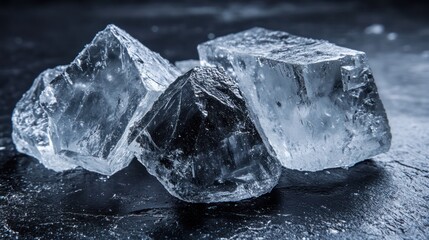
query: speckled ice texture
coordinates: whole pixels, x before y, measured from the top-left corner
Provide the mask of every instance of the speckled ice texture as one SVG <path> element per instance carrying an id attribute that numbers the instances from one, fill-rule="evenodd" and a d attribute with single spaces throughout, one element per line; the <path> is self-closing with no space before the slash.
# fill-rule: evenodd
<path id="1" fill-rule="evenodd" d="M 310 39 L 291 35 L 285 32 L 273 31 L 262 28 L 254 28 L 241 32 L 214 39 L 198 46 L 199 55 L 203 65 L 215 65 L 223 67 L 238 83 L 257 128 L 273 155 L 279 159 L 283 166 L 292 169 L 312 171 L 338 167 L 348 167 L 373 156 L 388 151 L 391 141 L 390 129 L 385 111 L 377 90 L 372 72 L 367 62 L 365 53 L 337 46 L 326 41 Z"/>
<path id="2" fill-rule="evenodd" d="M 128 149 L 129 127 L 134 121 L 145 114 L 150 108 L 156 99 L 175 78 L 179 75 L 179 71 L 166 60 L 148 49 L 124 31 L 113 25 L 108 25 L 105 30 L 99 32 L 70 65 L 45 72 L 36 80 L 32 88 L 24 96 L 18 104 L 13 116 L 14 132 L 14 139 L 17 149 L 39 159 L 46 167 L 56 170 L 63 170 L 77 165 L 89 170 L 108 175 L 112 174 L 126 167 L 135 155 Z M 41 128 L 40 133 L 34 134 L 37 127 Z"/>
<path id="3" fill-rule="evenodd" d="M 249 116 L 242 96 L 235 82 L 222 71 L 215 68 L 205 67 L 198 67 L 191 70 L 173 82 L 154 104 L 152 108 L 132 130 L 138 134 L 136 152 L 140 152 L 138 158 L 147 168 L 149 173 L 155 176 L 172 195 L 189 202 L 214 202 L 237 201 L 253 197 L 257 197 L 270 191 L 277 184 L 281 171 L 281 166 L 278 161 L 270 156 Z"/>

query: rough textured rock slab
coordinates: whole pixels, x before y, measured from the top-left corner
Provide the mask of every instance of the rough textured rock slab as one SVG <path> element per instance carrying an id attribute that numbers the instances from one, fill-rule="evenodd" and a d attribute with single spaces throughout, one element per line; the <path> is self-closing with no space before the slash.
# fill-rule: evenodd
<path id="1" fill-rule="evenodd" d="M 388 150 L 390 146 L 391 138 L 390 129 L 383 105 L 379 97 L 372 73 L 367 61 L 365 53 L 337 46 L 328 42 L 294 36 L 284 32 L 272 31 L 261 28 L 254 28 L 246 31 L 218 38 L 199 45 L 198 49 L 203 65 L 220 65 L 232 76 L 236 78 L 250 110 L 256 125 L 271 153 L 281 161 L 283 166 L 294 169 L 314 171 L 334 167 L 348 167 L 358 162 Z"/>
<path id="2" fill-rule="evenodd" d="M 207 68 L 197 67 L 177 79 L 159 98 L 144 118 L 136 124 L 133 130 L 138 137 L 135 143 L 136 152 L 140 151 L 138 158 L 147 168 L 149 172 L 157 178 L 171 194 L 183 200 L 191 202 L 213 202 L 236 201 L 252 197 L 256 197 L 268 192 L 277 184 L 281 169 L 279 162 L 270 156 L 248 115 L 245 103 L 235 83 L 222 72 L 214 68 Z"/>
<path id="3" fill-rule="evenodd" d="M 179 74 L 178 70 L 157 54 L 148 49 L 121 29 L 113 25 L 109 25 L 106 29 L 98 33 L 90 44 L 77 56 L 75 60 L 60 73 L 48 84 L 39 97 L 40 105 L 44 111 L 43 117 L 48 119 L 50 149 L 45 153 L 37 157 L 52 162 L 60 159 L 65 160 L 71 165 L 78 165 L 86 169 L 108 175 L 112 174 L 128 165 L 133 157 L 126 144 L 129 136 L 129 125 L 148 111 L 156 99 L 162 92 Z M 25 109 L 22 113 L 17 110 L 15 116 L 27 114 Z M 32 100 L 36 101 L 39 90 Z"/>

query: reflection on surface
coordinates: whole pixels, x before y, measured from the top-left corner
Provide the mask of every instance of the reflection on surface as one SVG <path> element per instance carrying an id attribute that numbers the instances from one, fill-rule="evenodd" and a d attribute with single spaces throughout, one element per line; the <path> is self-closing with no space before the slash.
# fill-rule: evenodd
<path id="1" fill-rule="evenodd" d="M 88 230 L 98 226 L 119 226 L 140 225 L 145 226 L 144 233 L 153 237 L 169 235 L 173 237 L 179 234 L 185 234 L 209 232 L 213 236 L 224 236 L 226 232 L 244 231 L 243 228 L 266 228 L 269 221 L 270 227 L 287 222 L 296 226 L 315 228 L 320 221 L 335 219 L 356 222 L 364 214 L 372 214 L 372 210 L 364 207 L 367 201 L 371 201 L 374 209 L 382 201 L 374 199 L 374 191 L 386 189 L 386 178 L 383 168 L 371 160 L 364 161 L 348 169 L 333 169 L 317 172 L 306 172 L 284 169 L 280 183 L 272 192 L 259 198 L 233 203 L 207 204 L 189 204 L 171 197 L 157 180 L 148 174 L 142 165 L 135 161 L 128 167 L 109 178 L 80 169 L 59 173 L 47 170 L 33 159 L 19 154 L 15 159 L 0 164 L 2 182 L 7 182 L 7 188 L 2 187 L 0 191 L 5 205 L 18 209 L 24 206 L 28 216 L 21 218 L 19 213 L 9 212 L 8 226 L 22 233 L 31 233 L 36 229 L 42 233 L 49 227 L 50 231 L 62 228 L 69 228 L 68 222 L 78 220 L 87 225 L 84 229 Z M 42 219 L 51 219 L 52 223 L 43 227 L 37 224 Z M 288 232 L 301 231 L 298 229 L 289 229 Z"/>

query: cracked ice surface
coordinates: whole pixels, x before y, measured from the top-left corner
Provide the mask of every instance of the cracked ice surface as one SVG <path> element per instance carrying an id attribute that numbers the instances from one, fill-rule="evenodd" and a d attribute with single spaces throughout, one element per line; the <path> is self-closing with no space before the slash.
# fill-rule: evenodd
<path id="1" fill-rule="evenodd" d="M 133 153 L 128 149 L 127 143 L 129 132 L 129 125 L 146 113 L 160 94 L 179 74 L 178 70 L 159 55 L 151 51 L 125 32 L 114 25 L 109 25 L 106 29 L 98 33 L 93 40 L 76 58 L 72 63 L 57 73 L 42 92 L 43 85 L 32 93 L 30 101 L 25 95 L 22 101 L 29 101 L 41 106 L 42 110 L 37 106 L 37 112 L 43 115 L 43 125 L 49 129 L 48 136 L 43 136 L 50 142 L 49 149 L 39 154 L 30 154 L 38 158 L 42 163 L 66 160 L 70 166 L 78 165 L 86 169 L 104 174 L 110 175 L 127 166 L 133 157 Z M 25 123 L 14 121 L 14 135 L 27 135 L 27 139 L 35 137 L 28 132 L 33 130 L 26 127 Z M 17 120 L 28 114 L 27 109 L 16 109 L 13 120 Z M 27 141 L 28 148 L 32 148 L 36 140 L 32 139 Z M 25 145 L 18 141 L 14 141 L 19 149 L 24 149 Z M 48 120 L 46 124 L 46 115 Z"/>
<path id="2" fill-rule="evenodd" d="M 284 32 L 272 31 L 261 28 L 254 28 L 246 31 L 221 37 L 198 46 L 200 59 L 204 65 L 220 65 L 232 76 L 236 78 L 246 100 L 256 125 L 271 153 L 279 159 L 283 166 L 294 169 L 313 171 L 329 168 L 351 166 L 358 162 L 388 150 L 390 146 L 391 136 L 387 118 L 383 105 L 379 97 L 372 73 L 367 61 L 365 53 L 337 46 L 328 42 L 294 36 Z"/>
<path id="3" fill-rule="evenodd" d="M 157 178 L 171 194 L 183 200 L 191 202 L 213 202 L 234 201 L 259 196 L 270 191 L 277 184 L 281 170 L 279 162 L 270 156 L 249 116 L 240 92 L 234 81 L 215 68 L 197 67 L 177 79 L 159 98 L 148 113 L 135 126 L 133 131 L 137 135 L 135 148 L 141 150 L 137 157 L 147 168 L 149 172 Z"/>

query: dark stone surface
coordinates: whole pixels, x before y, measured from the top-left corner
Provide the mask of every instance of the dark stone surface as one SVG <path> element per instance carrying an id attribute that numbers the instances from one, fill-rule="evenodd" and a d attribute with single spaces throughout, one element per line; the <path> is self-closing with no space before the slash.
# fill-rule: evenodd
<path id="1" fill-rule="evenodd" d="M 0 238 L 127 238 L 248 238 L 252 237 L 305 239 L 310 238 L 388 238 L 427 239 L 429 235 L 429 91 L 429 20 L 426 13 L 427 7 L 414 4 L 389 4 L 385 1 L 313 2 L 309 4 L 298 3 L 246 4 L 168 4 L 150 3 L 137 5 L 109 6 L 79 5 L 5 6 L 0 8 L 0 186 Z M 148 175 L 142 165 L 135 161 L 127 168 L 108 178 L 81 169 L 60 173 L 47 170 L 34 159 L 15 152 L 11 137 L 11 113 L 15 104 L 39 73 L 47 68 L 69 63 L 92 37 L 109 23 L 117 24 L 150 48 L 172 61 L 197 57 L 196 45 L 212 37 L 257 26 L 286 31 L 302 36 L 327 39 L 334 43 L 367 52 L 392 128 L 393 140 L 390 152 L 360 163 L 349 169 L 335 169 L 313 173 L 284 170 L 281 182 L 273 192 L 256 199 L 233 203 L 204 205 L 184 203 L 170 196 L 154 178 Z M 375 23 L 384 25 L 385 32 L 373 35 L 365 34 L 365 27 Z"/>

